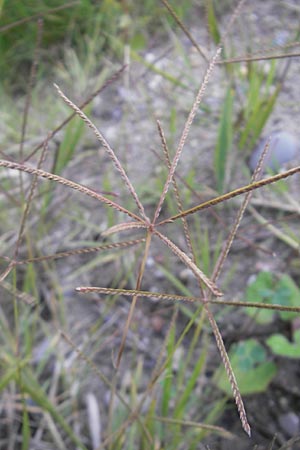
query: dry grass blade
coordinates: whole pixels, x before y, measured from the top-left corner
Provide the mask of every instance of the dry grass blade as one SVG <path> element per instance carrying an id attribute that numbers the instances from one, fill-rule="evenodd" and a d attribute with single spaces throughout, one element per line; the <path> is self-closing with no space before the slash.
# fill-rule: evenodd
<path id="1" fill-rule="evenodd" d="M 205 304 L 204 307 L 213 331 L 223 364 L 229 380 L 233 394 L 238 410 L 243 429 L 247 433 L 250 438 L 251 434 L 251 429 L 247 419 L 247 417 L 243 402 L 238 386 L 227 352 L 220 332 L 217 324 L 212 314 L 209 309 L 208 304 Z"/>
<path id="2" fill-rule="evenodd" d="M 96 449 L 101 445 L 102 435 L 102 424 L 100 410 L 98 402 L 96 396 L 90 392 L 85 396 L 85 400 L 87 409 L 88 421 L 88 425 L 91 437 L 92 445 L 92 449 Z"/>
<path id="3" fill-rule="evenodd" d="M 203 423 L 200 423 L 192 421 L 186 421 L 178 419 L 173 419 L 173 418 L 154 416 L 156 417 L 153 417 L 154 420 L 166 423 L 173 424 L 177 424 L 182 426 L 199 428 L 205 430 L 217 432 L 217 433 L 222 435 L 228 439 L 232 439 L 236 436 L 222 427 Z"/>
<path id="4" fill-rule="evenodd" d="M 21 164 L 15 163 L 10 161 L 0 160 L 0 167 L 4 167 L 28 173 L 34 175 L 56 182 L 73 189 L 97 200 L 129 216 L 142 223 L 144 222 L 140 217 L 136 215 L 120 205 L 114 202 L 93 190 L 87 187 L 57 175 L 50 173 Z"/>
<path id="5" fill-rule="evenodd" d="M 121 163 L 117 157 L 114 151 L 109 144 L 102 134 L 93 123 L 85 114 L 82 110 L 73 103 L 61 90 L 55 83 L 54 85 L 60 96 L 65 102 L 68 106 L 72 108 L 74 111 L 94 133 L 97 138 L 102 145 L 105 149 L 109 156 L 112 160 L 125 183 L 130 193 L 135 201 L 137 206 L 140 211 L 143 218 L 147 220 L 143 205 L 140 201 L 136 192 L 123 167 Z"/>
<path id="6" fill-rule="evenodd" d="M 154 215 L 154 219 L 153 224 L 157 221 L 164 201 L 170 185 L 174 176 L 180 158 L 191 127 L 200 104 L 207 87 L 209 81 L 211 77 L 215 64 L 221 52 L 220 47 L 216 52 L 209 65 L 194 102 L 185 124 L 174 158 L 169 171 L 168 176 L 166 181 Z"/>
<path id="7" fill-rule="evenodd" d="M 281 231 L 281 230 L 273 225 L 260 214 L 254 207 L 250 205 L 249 208 L 250 212 L 257 221 L 259 223 L 267 229 L 275 236 L 280 240 L 281 240 L 298 252 L 299 252 L 299 244 L 298 240 Z"/>
<path id="8" fill-rule="evenodd" d="M 214 198 L 182 212 L 182 213 L 173 216 L 158 223 L 157 226 L 172 222 L 180 218 L 185 217 L 196 212 L 210 207 L 221 203 L 231 199 L 235 197 L 260 188 L 291 176 L 295 174 L 300 172 L 300 166 L 296 167 L 284 172 L 264 179 L 250 184 L 234 190 L 227 193 Z"/>

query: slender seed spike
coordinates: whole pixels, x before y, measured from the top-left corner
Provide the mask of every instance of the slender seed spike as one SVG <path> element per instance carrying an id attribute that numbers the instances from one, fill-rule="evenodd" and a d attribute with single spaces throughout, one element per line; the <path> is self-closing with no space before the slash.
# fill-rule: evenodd
<path id="1" fill-rule="evenodd" d="M 47 179 L 51 181 L 54 181 L 71 188 L 91 197 L 96 199 L 101 202 L 122 212 L 142 223 L 144 223 L 143 219 L 120 205 L 103 196 L 103 195 L 85 186 L 62 177 L 42 170 L 31 167 L 26 165 L 4 160 L 0 160 L 0 167 L 4 167 L 25 172 L 31 174 Z"/>
<path id="2" fill-rule="evenodd" d="M 182 212 L 166 219 L 158 223 L 157 225 L 162 225 L 166 223 L 170 223 L 180 218 L 185 217 L 196 212 L 224 202 L 235 197 L 260 188 L 286 178 L 300 172 L 300 165 L 285 172 L 254 182 L 247 185 L 224 194 L 202 203 L 189 209 Z"/>
<path id="3" fill-rule="evenodd" d="M 211 312 L 207 303 L 204 306 L 206 312 L 214 334 L 219 352 L 226 372 L 227 376 L 229 380 L 234 398 L 236 403 L 243 429 L 247 433 L 250 438 L 251 434 L 251 429 L 247 417 L 244 405 L 232 367 L 220 332 L 217 324 Z"/>
<path id="4" fill-rule="evenodd" d="M 138 196 L 121 163 L 117 157 L 114 151 L 108 142 L 102 134 L 94 124 L 79 107 L 72 102 L 61 90 L 58 85 L 54 84 L 54 86 L 58 92 L 60 96 L 64 101 L 83 121 L 94 133 L 99 142 L 100 142 L 114 163 L 116 168 L 120 174 L 126 185 L 138 208 L 143 218 L 147 220 L 147 217 L 145 213 L 144 208 L 138 197 Z"/>

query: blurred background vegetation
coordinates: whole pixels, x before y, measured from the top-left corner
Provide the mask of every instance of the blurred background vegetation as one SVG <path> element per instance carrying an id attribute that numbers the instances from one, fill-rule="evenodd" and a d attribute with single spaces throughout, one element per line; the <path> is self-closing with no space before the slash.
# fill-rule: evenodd
<path id="1" fill-rule="evenodd" d="M 137 2 L 133 0 L 105 0 L 101 1 L 83 0 L 62 3 L 60 0 L 34 0 L 22 2 L 18 0 L 1 0 L 0 33 L 0 73 L 2 85 L 7 89 L 24 87 L 29 71 L 36 44 L 37 34 L 37 20 L 40 16 L 44 22 L 41 50 L 42 63 L 39 68 L 40 74 L 48 77 L 52 64 L 62 58 L 65 47 L 71 47 L 77 52 L 79 60 L 91 51 L 88 47 L 96 43 L 94 56 L 100 66 L 107 55 L 121 57 L 120 51 L 126 43 L 134 50 L 143 49 L 149 46 L 149 41 L 153 32 L 157 36 L 162 35 L 162 17 L 170 23 L 174 22 L 161 3 L 153 0 L 146 0 L 142 2 Z M 192 6 L 192 2 L 181 2 L 180 6 L 175 4 L 174 9 L 180 18 L 184 18 Z"/>

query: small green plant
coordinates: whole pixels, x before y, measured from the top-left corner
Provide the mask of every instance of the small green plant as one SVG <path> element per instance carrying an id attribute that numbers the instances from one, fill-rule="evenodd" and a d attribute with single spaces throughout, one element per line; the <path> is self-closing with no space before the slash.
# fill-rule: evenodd
<path id="1" fill-rule="evenodd" d="M 300 333 L 299 329 L 293 332 L 292 337 L 292 343 L 286 337 L 281 334 L 274 334 L 267 339 L 266 342 L 269 347 L 274 354 L 280 356 L 292 358 L 300 358 Z"/>
<path id="2" fill-rule="evenodd" d="M 276 363 L 272 361 L 272 354 L 283 357 L 296 359 L 300 358 L 300 333 L 299 329 L 295 328 L 292 334 L 290 342 L 283 334 L 274 333 L 264 341 L 270 349 L 269 355 L 265 347 L 255 339 L 247 339 L 231 346 L 229 353 L 232 365 L 234 371 L 242 394 L 246 395 L 265 391 L 269 384 L 275 376 L 277 372 L 277 367 Z M 289 275 L 285 274 L 279 276 L 267 271 L 263 271 L 258 274 L 254 281 L 250 283 L 246 290 L 246 301 L 249 302 L 260 300 L 262 304 L 271 305 L 278 304 L 298 308 L 300 297 L 300 290 L 296 284 Z M 291 311 L 276 311 L 268 309 L 260 309 L 256 311 L 246 308 L 246 313 L 254 319 L 259 325 L 269 324 L 273 322 L 275 314 L 285 321 L 294 321 L 299 314 Z M 221 367 L 215 375 L 215 381 L 217 385 L 221 390 L 230 395 L 230 390 L 228 382 L 224 376 L 224 369 Z"/>
<path id="3" fill-rule="evenodd" d="M 245 395 L 262 392 L 264 392 L 276 374 L 277 370 L 275 363 L 269 360 L 267 353 L 263 346 L 255 339 L 248 339 L 232 346 L 229 351 L 229 355 L 232 365 L 241 393 Z M 222 368 L 215 374 L 215 381 L 218 387 L 228 395 L 231 395 L 230 386 L 225 376 L 224 369 Z"/>
<path id="4" fill-rule="evenodd" d="M 279 276 L 268 271 L 262 271 L 257 276 L 254 281 L 250 283 L 246 290 L 246 301 L 249 302 L 257 301 L 259 299 L 261 303 L 270 305 L 274 304 L 278 304 L 291 307 L 298 307 L 300 296 L 300 291 L 297 285 L 289 275 L 285 274 Z M 297 316 L 297 313 L 280 311 L 276 312 L 269 310 L 263 310 L 255 312 L 249 309 L 250 310 L 246 310 L 247 314 L 254 318 L 255 321 L 260 324 L 264 324 L 271 323 L 274 318 L 274 314 L 278 314 L 282 320 L 291 320 Z"/>
<path id="5" fill-rule="evenodd" d="M 254 282 L 249 285 L 246 292 L 246 297 L 247 301 L 251 301 L 255 298 L 260 298 L 263 303 L 270 304 L 275 303 L 292 307 L 296 307 L 299 303 L 300 295 L 300 289 L 289 275 L 285 274 L 279 276 L 268 271 L 259 273 Z M 300 336 L 299 330 L 292 326 L 293 330 L 290 342 L 283 334 L 273 334 L 265 341 L 274 355 L 292 358 L 300 358 L 299 340 Z M 266 310 L 257 312 L 254 316 L 249 310 L 247 313 L 252 316 L 257 323 L 262 324 L 271 323 L 274 318 L 274 313 Z M 292 321 L 297 319 L 297 314 L 292 312 L 277 311 L 277 313 L 283 321 Z"/>

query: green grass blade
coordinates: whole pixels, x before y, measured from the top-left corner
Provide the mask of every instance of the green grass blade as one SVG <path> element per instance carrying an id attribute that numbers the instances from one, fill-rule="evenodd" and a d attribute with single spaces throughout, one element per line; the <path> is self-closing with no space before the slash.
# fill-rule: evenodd
<path id="1" fill-rule="evenodd" d="M 172 363 L 173 359 L 171 356 L 173 355 L 175 347 L 175 326 L 171 331 L 169 337 L 168 344 L 167 342 L 168 363 L 166 367 L 164 381 L 163 379 L 162 400 L 162 416 L 168 416 L 169 412 L 169 405 L 172 394 L 172 386 L 173 380 L 172 367 Z"/>
<path id="2" fill-rule="evenodd" d="M 183 89 L 187 89 L 187 90 L 191 89 L 187 85 L 177 78 L 168 73 L 167 72 L 157 68 L 154 64 L 148 62 L 141 56 L 138 53 L 131 49 L 131 53 L 132 59 L 141 63 L 153 72 L 161 76 L 165 79 L 173 84 L 173 85 L 182 87 Z"/>
<path id="3" fill-rule="evenodd" d="M 230 150 L 232 146 L 233 133 L 232 126 L 233 93 L 232 89 L 229 88 L 226 96 L 221 115 L 220 122 L 217 144 L 215 149 L 214 160 L 214 167 L 217 185 L 217 189 L 219 193 L 223 192 L 225 179 L 226 169 L 227 155 Z"/>
<path id="4" fill-rule="evenodd" d="M 178 400 L 175 410 L 174 414 L 174 418 L 182 418 L 185 413 L 187 404 L 190 399 L 193 398 L 193 391 L 206 361 L 207 356 L 207 352 L 203 351 L 198 359 L 196 364 L 182 394 Z"/>
<path id="5" fill-rule="evenodd" d="M 30 435 L 31 437 L 29 418 L 28 413 L 26 407 L 26 405 L 24 405 L 22 420 L 22 450 L 28 450 L 30 447 Z"/>
<path id="6" fill-rule="evenodd" d="M 4 0 L 0 0 L 0 18 L 2 14 L 2 10 L 4 5 Z"/>
<path id="7" fill-rule="evenodd" d="M 219 30 L 217 21 L 214 9 L 213 0 L 206 0 L 207 21 L 209 31 L 215 43 L 215 44 L 219 44 L 221 37 Z"/>
<path id="8" fill-rule="evenodd" d="M 65 132 L 61 143 L 58 150 L 56 159 L 55 164 L 53 169 L 53 173 L 57 174 L 61 174 L 63 170 L 71 160 L 74 154 L 76 148 L 84 132 L 85 126 L 84 122 L 76 115 L 69 123 L 65 129 Z"/>
<path id="9" fill-rule="evenodd" d="M 252 148 L 259 137 L 267 121 L 273 110 L 278 96 L 281 89 L 281 85 L 278 85 L 272 96 L 264 100 L 257 103 L 256 109 L 252 111 L 251 115 L 244 129 L 239 142 L 239 148 L 244 148 L 247 144 L 247 147 Z"/>
<path id="10" fill-rule="evenodd" d="M 9 369 L 8 369 L 4 375 L 0 378 L 0 392 L 4 390 L 8 384 L 12 381 L 14 381 L 17 373 L 17 367 L 13 367 Z"/>

